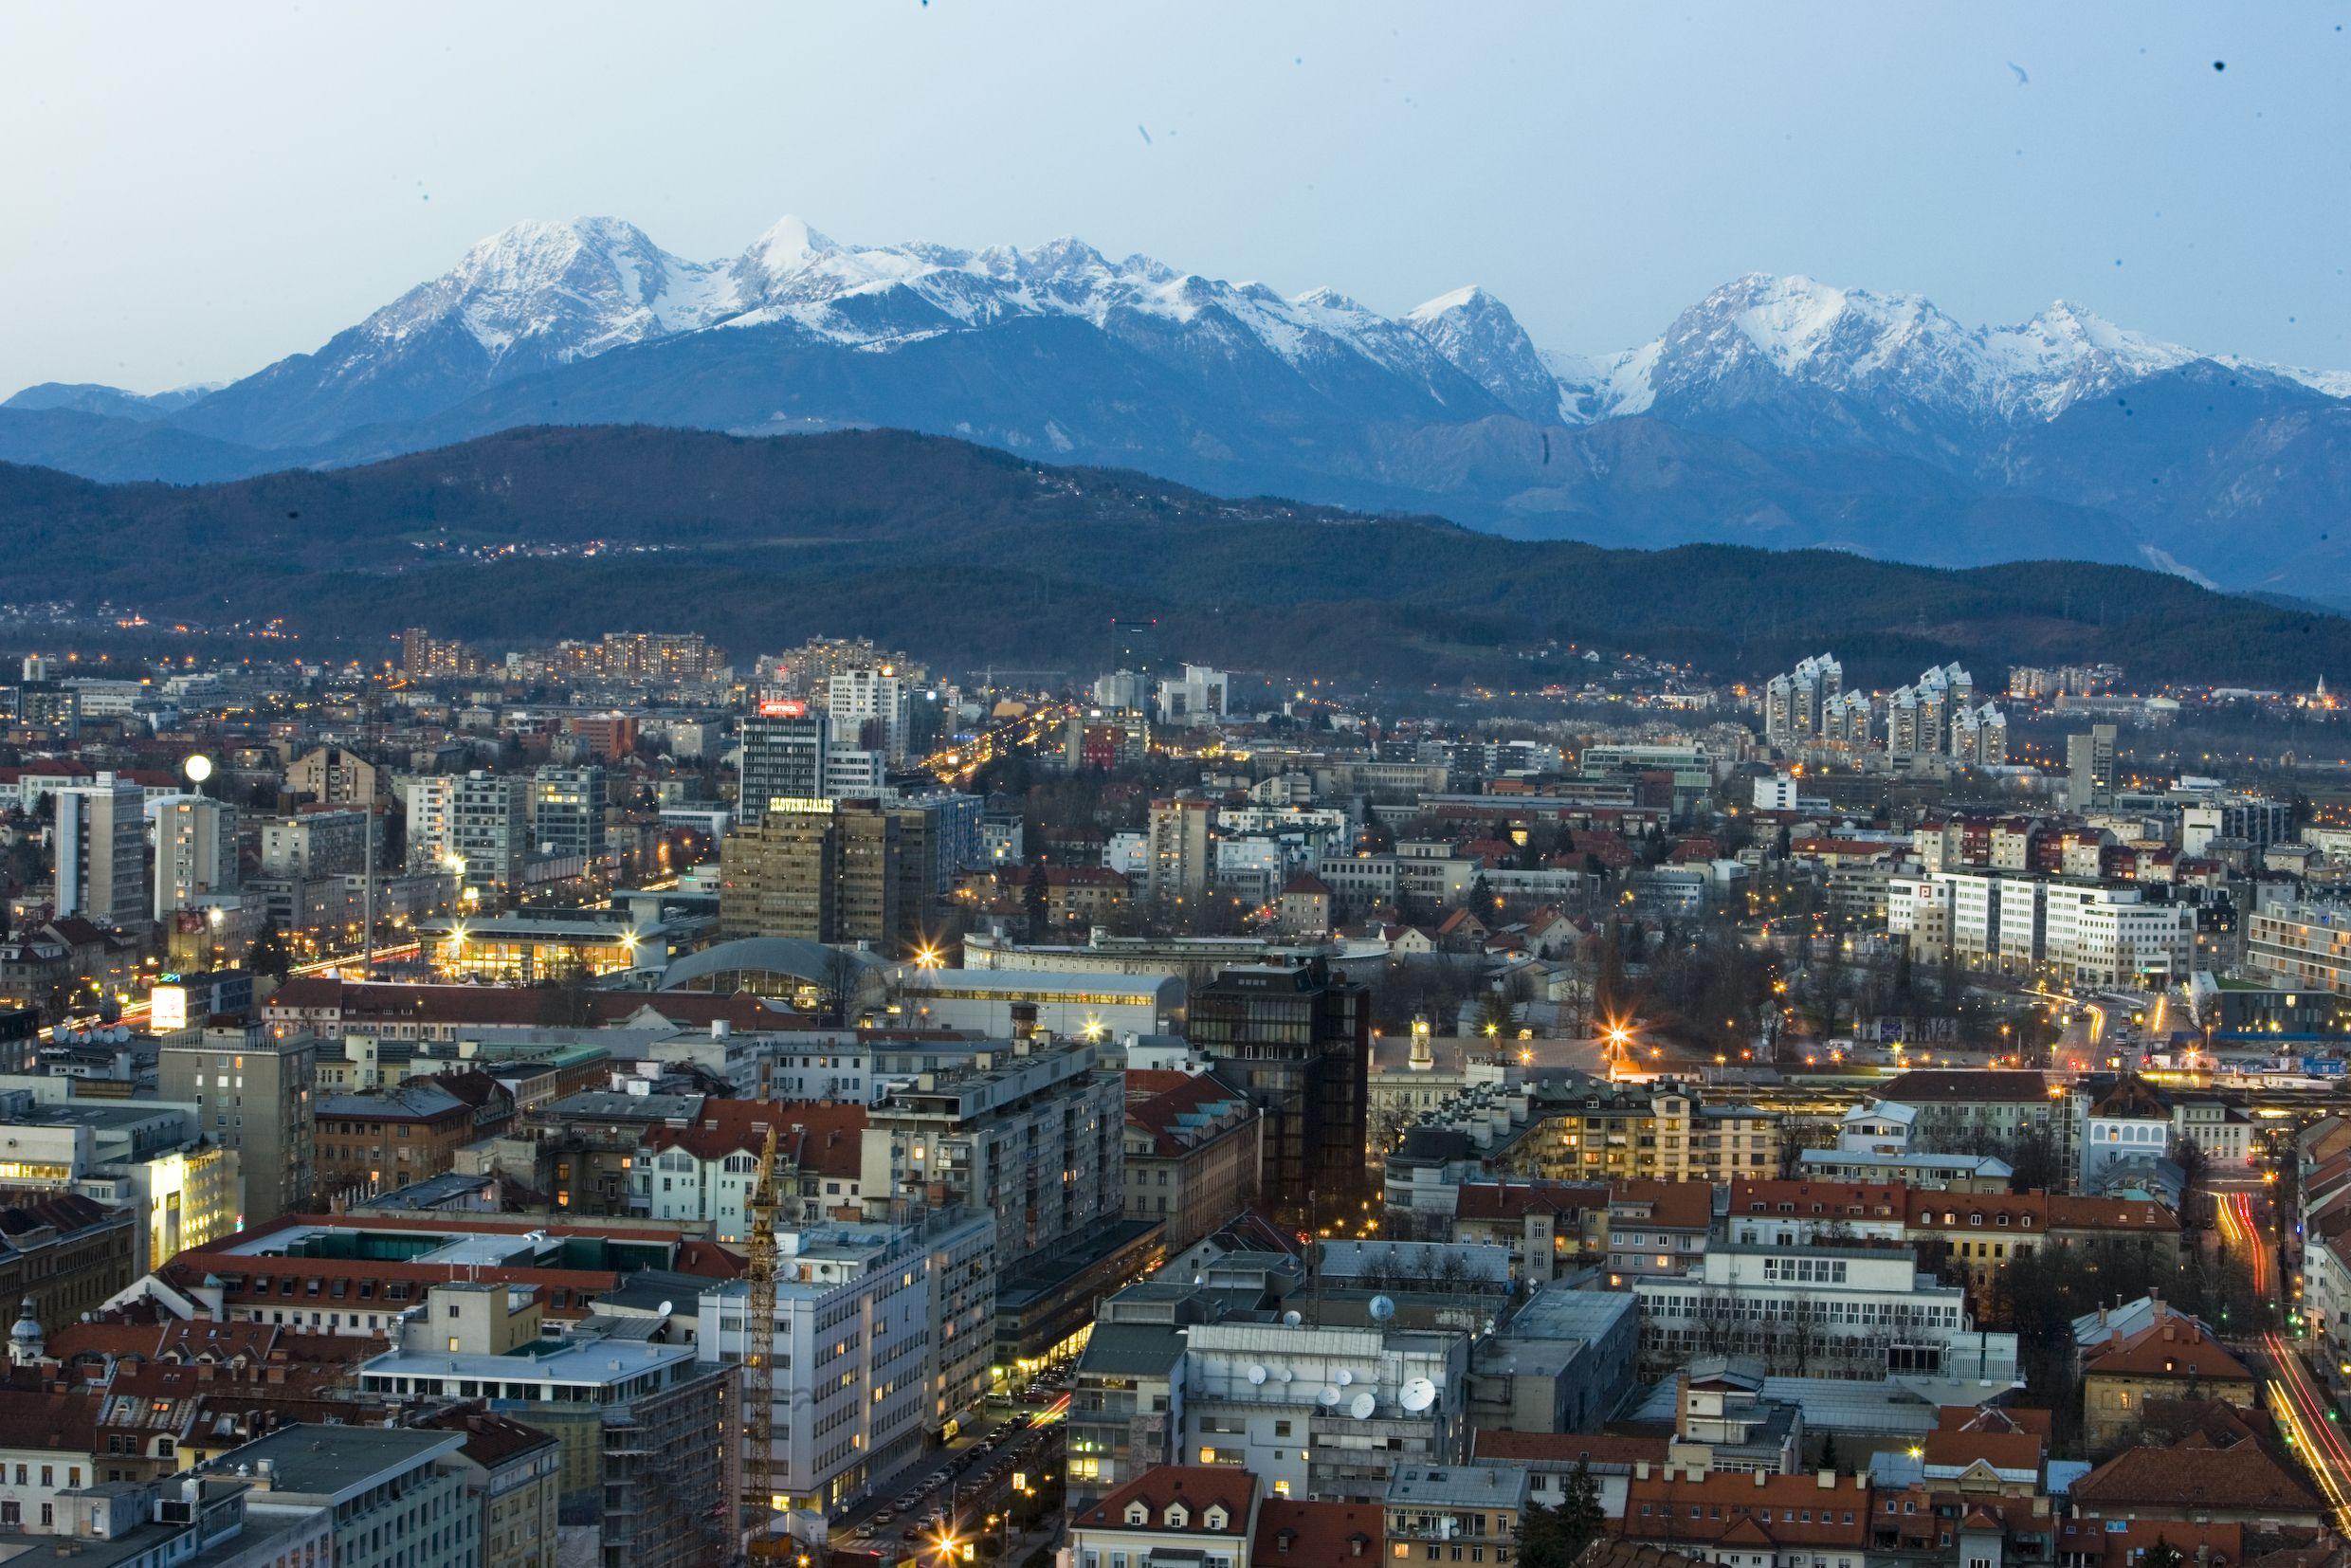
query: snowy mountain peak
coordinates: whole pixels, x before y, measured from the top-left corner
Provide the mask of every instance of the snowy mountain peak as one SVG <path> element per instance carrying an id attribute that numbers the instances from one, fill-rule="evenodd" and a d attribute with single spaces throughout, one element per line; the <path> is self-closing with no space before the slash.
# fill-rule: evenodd
<path id="1" fill-rule="evenodd" d="M 2062 301 L 2019 326 L 1967 328 L 1919 294 L 1883 294 L 1833 285 L 1804 275 L 1776 276 L 1755 273 L 1727 282 L 1682 314 L 1655 343 L 1602 362 L 1586 381 L 1593 416 L 1763 402 L 1795 386 L 1850 397 L 1896 400 L 1923 417 L 2000 423 L 2052 418 L 2082 398 L 2202 357 L 2190 350 L 2121 328 Z"/>
<path id="2" fill-rule="evenodd" d="M 789 276 L 838 252 L 841 247 L 800 218 L 787 214 L 754 240 L 741 255 L 740 263 L 756 264 L 771 277 Z"/>
<path id="3" fill-rule="evenodd" d="M 724 311 L 723 288 L 714 288 L 717 268 L 668 255 L 634 226 L 619 219 L 592 217 L 561 222 L 523 222 L 476 244 L 451 271 L 409 292 L 361 323 L 362 337 L 379 345 L 396 344 L 431 328 L 453 322 L 473 338 L 495 364 L 519 353 L 533 359 L 557 361 L 592 356 L 610 348 L 705 324 Z"/>
<path id="4" fill-rule="evenodd" d="M 1569 393 L 1508 307 L 1480 285 L 1470 285 L 1439 296 L 1408 312 L 1404 319 L 1448 361 L 1521 416 L 1545 421 L 1563 418 L 1574 421 L 1581 417 L 1582 398 Z"/>

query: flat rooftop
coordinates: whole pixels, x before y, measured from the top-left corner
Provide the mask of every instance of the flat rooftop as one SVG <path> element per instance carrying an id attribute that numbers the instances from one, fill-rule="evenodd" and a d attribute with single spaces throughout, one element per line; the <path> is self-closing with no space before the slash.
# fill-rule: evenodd
<path id="1" fill-rule="evenodd" d="M 361 1377 L 444 1377 L 503 1383 L 519 1382 L 607 1390 L 694 1361 L 696 1352 L 692 1346 L 603 1340 L 563 1342 L 556 1348 L 501 1355 L 393 1350 L 372 1358 L 360 1367 Z"/>
<path id="2" fill-rule="evenodd" d="M 284 1428 L 234 1450 L 237 1463 L 250 1468 L 257 1491 L 253 1503 L 273 1501 L 257 1493 L 263 1491 L 282 1497 L 326 1501 L 375 1485 L 390 1474 L 407 1469 L 439 1453 L 454 1452 L 463 1446 L 465 1433 L 428 1430 L 304 1424 Z M 271 1466 L 265 1487 L 261 1486 L 260 1466 L 264 1460 Z M 203 1468 L 217 1474 L 225 1461 L 215 1459 Z"/>
<path id="3" fill-rule="evenodd" d="M 1393 1471 L 1384 1500 L 1388 1506 L 1436 1505 L 1453 1507 L 1518 1506 L 1527 1496 L 1529 1471 L 1523 1465 L 1491 1463 L 1438 1466 L 1400 1465 Z"/>

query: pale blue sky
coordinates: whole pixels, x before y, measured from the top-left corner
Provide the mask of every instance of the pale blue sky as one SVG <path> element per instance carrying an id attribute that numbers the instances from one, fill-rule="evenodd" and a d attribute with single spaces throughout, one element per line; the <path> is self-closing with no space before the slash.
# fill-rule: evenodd
<path id="1" fill-rule="evenodd" d="M 105 380 L 142 390 L 239 374 L 320 341 L 516 219 L 613 213 L 687 256 L 728 255 L 786 211 L 843 239 L 1030 244 L 1059 234 L 1292 292 L 1327 283 L 1389 312 L 1473 281 L 1504 297 L 1544 347 L 1604 351 L 1645 339 L 1717 282 L 1756 268 L 1928 295 L 1964 321 L 2020 319 L 2055 297 L 2196 347 L 2334 369 L 2351 359 L 2351 6 L 2096 4 L 1372 5 L 863 0 L 842 5 L 49 5 L 0 0 L 0 393 L 38 379 Z"/>

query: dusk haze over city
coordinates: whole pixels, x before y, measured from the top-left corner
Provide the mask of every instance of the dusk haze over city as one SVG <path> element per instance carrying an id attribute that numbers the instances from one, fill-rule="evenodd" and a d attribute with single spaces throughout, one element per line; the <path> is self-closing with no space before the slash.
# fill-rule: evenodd
<path id="1" fill-rule="evenodd" d="M 0 5 L 0 1565 L 133 1568 L 2351 1568 L 2351 17 L 2338 5 L 1558 5 L 1030 3 L 46 6 Z"/>

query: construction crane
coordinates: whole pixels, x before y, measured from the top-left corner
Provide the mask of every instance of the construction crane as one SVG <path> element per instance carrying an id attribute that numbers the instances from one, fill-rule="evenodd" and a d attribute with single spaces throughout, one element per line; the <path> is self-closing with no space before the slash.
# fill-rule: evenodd
<path id="1" fill-rule="evenodd" d="M 772 1126 L 767 1133 L 747 1211 L 750 1267 L 748 1308 L 745 1321 L 745 1366 L 743 1426 L 749 1451 L 746 1468 L 748 1489 L 752 1495 L 750 1553 L 755 1561 L 789 1560 L 794 1554 L 790 1539 L 773 1530 L 775 1497 L 773 1453 L 773 1407 L 775 1395 L 773 1355 L 777 1279 L 777 1250 L 774 1227 L 779 1201 L 776 1178 L 777 1133 Z"/>

